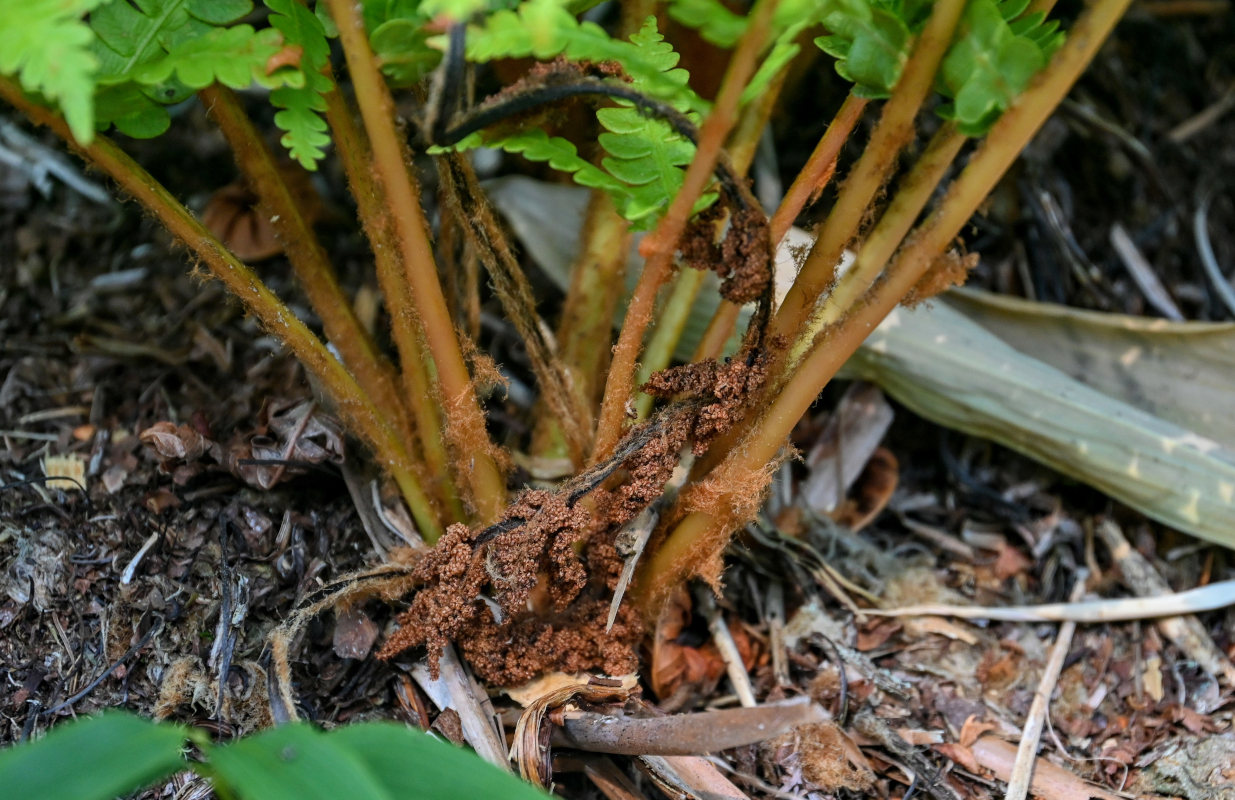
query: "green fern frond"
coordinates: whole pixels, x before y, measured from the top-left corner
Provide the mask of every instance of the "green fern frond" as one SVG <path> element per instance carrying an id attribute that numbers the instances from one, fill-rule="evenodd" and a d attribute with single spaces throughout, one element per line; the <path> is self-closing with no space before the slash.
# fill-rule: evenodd
<path id="1" fill-rule="evenodd" d="M 645 116 L 633 108 L 608 108 L 597 111 L 598 119 L 607 132 L 599 135 L 599 142 L 609 155 L 601 160 L 605 170 L 625 184 L 627 188 L 622 197 L 616 198 L 619 212 L 639 229 L 641 221 L 650 223 L 652 217 L 666 208 L 683 183 L 684 169 L 693 158 L 695 146 L 675 133 L 665 121 Z"/>
<path id="2" fill-rule="evenodd" d="M 100 61 L 100 83 L 119 83 L 133 80 L 139 68 L 161 58 L 175 46 L 186 43 L 209 32 L 216 27 L 234 22 L 252 11 L 251 0 L 110 0 L 90 16 L 90 25 L 99 39 L 96 51 Z"/>
<path id="3" fill-rule="evenodd" d="M 94 97 L 97 128 L 104 129 L 112 125 L 123 133 L 138 138 L 150 138 L 166 131 L 171 121 L 164 106 L 179 102 L 218 77 L 233 86 L 248 86 L 255 78 L 270 85 L 279 81 L 265 74 L 266 61 L 279 49 L 271 34 L 256 34 L 250 26 L 223 27 L 252 12 L 252 0 L 111 0 L 90 16 L 90 25 L 97 36 L 94 51 L 100 61 L 99 88 Z"/>
<path id="4" fill-rule="evenodd" d="M 763 94 L 775 79 L 802 50 L 796 39 L 806 30 L 819 25 L 831 7 L 832 0 L 782 0 L 775 9 L 772 20 L 770 48 L 744 90 L 740 100 L 742 106 Z M 735 46 L 748 27 L 749 20 L 731 11 L 718 0 L 671 0 L 666 7 L 670 17 L 682 24 L 697 30 L 704 39 L 718 46 L 728 48 Z"/>
<path id="5" fill-rule="evenodd" d="M 625 100 L 617 100 L 618 108 L 601 109 L 596 115 L 605 132 L 598 139 L 606 154 L 599 168 L 580 157 L 572 143 L 537 130 L 489 138 L 473 134 L 454 147 L 464 149 L 482 144 L 513 152 L 571 174 L 577 183 L 609 192 L 619 212 L 638 229 L 649 228 L 684 183 L 684 169 L 694 157 L 695 147 L 664 120 L 646 115 Z M 596 63 L 611 61 L 620 63 L 631 80 L 631 88 L 668 103 L 690 116 L 706 105 L 687 85 L 688 73 L 677 67 L 679 56 L 659 32 L 653 16 L 627 41 L 613 39 L 594 23 L 578 23 L 558 0 L 531 0 L 514 11 L 499 11 L 469 31 L 467 56 L 477 62 L 506 57 L 552 58 L 560 55 Z"/>
<path id="6" fill-rule="evenodd" d="M 729 9 L 718 0 L 672 0 L 666 7 L 670 17 L 681 24 L 696 30 L 706 41 L 721 47 L 730 48 L 735 45 L 747 28 L 747 20 Z"/>
<path id="7" fill-rule="evenodd" d="M 468 29 L 467 56 L 471 61 L 486 62 L 501 58 L 533 57 L 544 61 L 562 55 L 573 60 L 595 63 L 618 62 L 641 91 L 685 110 L 705 111 L 709 105 L 687 86 L 688 76 L 685 70 L 674 68 L 679 57 L 666 42 L 652 46 L 640 39 L 644 32 L 636 33 L 629 42 L 613 38 L 595 23 L 578 21 L 563 5 L 561 0 L 530 0 L 514 10 L 500 10 Z"/>
<path id="8" fill-rule="evenodd" d="M 99 61 L 92 49 L 96 37 L 82 18 L 103 0 L 0 0 L 0 74 L 17 76 L 23 88 L 58 104 L 75 138 L 81 143 L 90 143 L 94 130 L 93 97 Z"/>
<path id="9" fill-rule="evenodd" d="M 285 132 L 281 142 L 293 157 L 309 170 L 315 170 L 317 164 L 325 155 L 324 149 L 330 140 L 322 113 L 326 107 L 324 94 L 334 89 L 334 84 L 323 72 L 329 61 L 329 44 L 324 26 L 315 14 L 294 0 L 264 0 L 271 13 L 270 24 L 283 35 L 285 45 L 302 47 L 300 69 L 305 79 L 301 86 L 288 85 L 275 89 L 271 94 L 271 103 L 280 110 L 274 117 L 275 124 Z"/>
<path id="10" fill-rule="evenodd" d="M 575 182 L 583 186 L 604 190 L 617 200 L 624 197 L 627 191 L 626 185 L 578 154 L 574 144 L 561 137 L 550 137 L 544 130 L 535 129 L 506 136 L 490 142 L 485 141 L 482 133 L 473 133 L 450 148 L 432 147 L 428 151 L 433 154 L 449 150 L 464 151 L 481 146 L 497 147 L 507 152 L 521 155 L 531 161 L 545 163 L 554 169 L 571 175 Z"/>
<path id="11" fill-rule="evenodd" d="M 150 85 L 164 83 L 174 77 L 193 90 L 204 88 L 216 82 L 238 89 L 246 88 L 254 82 L 264 83 L 268 81 L 267 63 L 284 47 L 282 37 L 276 29 L 254 30 L 250 25 L 239 25 L 229 28 L 213 28 L 202 35 L 175 45 L 169 52 L 136 70 L 133 75 L 139 83 Z"/>
<path id="12" fill-rule="evenodd" d="M 959 34 L 944 59 L 939 72 L 939 90 L 953 101 L 940 109 L 941 115 L 954 120 L 960 132 L 972 136 L 982 136 L 1015 100 L 1063 41 L 1056 22 L 1048 22 L 1041 13 L 1020 17 L 1026 6 L 1025 0 L 971 0 L 962 16 Z"/>

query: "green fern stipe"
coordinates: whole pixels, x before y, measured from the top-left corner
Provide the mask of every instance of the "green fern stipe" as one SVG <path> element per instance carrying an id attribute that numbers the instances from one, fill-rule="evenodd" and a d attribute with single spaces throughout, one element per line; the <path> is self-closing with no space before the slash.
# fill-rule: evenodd
<path id="1" fill-rule="evenodd" d="M 74 136 L 79 142 L 90 143 L 94 130 L 94 116 L 92 104 L 99 59 L 92 50 L 95 40 L 94 32 L 82 21 L 83 15 L 100 5 L 101 0 L 0 0 L 0 74 L 17 75 L 23 88 L 28 92 L 39 94 L 59 105 Z"/>

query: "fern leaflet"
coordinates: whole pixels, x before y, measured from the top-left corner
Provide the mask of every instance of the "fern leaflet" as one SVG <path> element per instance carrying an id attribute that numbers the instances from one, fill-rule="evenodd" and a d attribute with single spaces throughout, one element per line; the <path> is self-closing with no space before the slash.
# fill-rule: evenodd
<path id="1" fill-rule="evenodd" d="M 683 110 L 706 111 L 708 104 L 687 86 L 688 75 L 685 70 L 673 68 L 678 58 L 670 45 L 650 46 L 636 41 L 637 33 L 629 42 L 610 37 L 600 26 L 590 22 L 580 22 L 557 0 L 530 0 L 514 10 L 500 10 L 468 29 L 467 56 L 470 60 L 482 62 L 511 57 L 533 57 L 544 61 L 562 55 L 573 60 L 595 63 L 614 62 L 620 64 L 638 88 L 651 96 L 671 103 Z"/>
<path id="2" fill-rule="evenodd" d="M 270 22 L 274 28 L 283 34 L 286 45 L 302 47 L 300 69 L 305 79 L 301 85 L 286 85 L 274 90 L 270 98 L 273 105 L 281 110 L 275 115 L 275 124 L 285 132 L 281 142 L 306 169 L 313 170 L 324 155 L 324 149 L 330 142 L 326 123 L 321 113 L 326 107 L 324 94 L 334 89 L 333 83 L 323 72 L 329 61 L 329 45 L 323 25 L 314 13 L 293 0 L 264 0 L 272 12 Z"/>
<path id="3" fill-rule="evenodd" d="M 89 143 L 95 130 L 92 100 L 99 61 L 91 49 L 95 36 L 82 19 L 83 15 L 99 5 L 102 0 L 0 0 L 0 74 L 17 75 L 25 91 L 38 93 L 59 105 L 74 136 L 79 142 Z"/>
<path id="4" fill-rule="evenodd" d="M 616 199 L 624 196 L 627 190 L 626 185 L 578 154 L 574 144 L 561 137 L 551 137 L 542 130 L 534 129 L 506 136 L 492 142 L 485 142 L 481 133 L 475 133 L 465 138 L 451 148 L 430 147 L 429 153 L 442 152 L 449 149 L 463 151 L 481 146 L 497 147 L 507 152 L 518 154 L 532 161 L 546 163 L 556 170 L 567 173 L 580 185 L 604 190 Z"/>

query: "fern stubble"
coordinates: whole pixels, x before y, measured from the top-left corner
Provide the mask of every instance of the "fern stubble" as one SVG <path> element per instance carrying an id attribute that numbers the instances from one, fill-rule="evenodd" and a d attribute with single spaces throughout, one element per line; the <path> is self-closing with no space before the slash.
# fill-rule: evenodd
<path id="1" fill-rule="evenodd" d="M 388 89 L 377 68 L 357 6 L 345 0 L 325 0 L 338 29 L 362 118 L 374 152 L 376 178 L 391 204 L 394 227 L 412 300 L 420 319 L 445 406 L 447 435 L 454 447 L 456 478 L 469 489 L 468 496 L 480 521 L 493 521 L 500 517 L 506 501 L 505 478 L 491 453 L 493 447 L 486 429 L 484 417 L 456 336 L 438 279 L 426 221 L 418 197 L 416 184 L 409 170 L 403 140 L 395 128 L 394 105 Z"/>

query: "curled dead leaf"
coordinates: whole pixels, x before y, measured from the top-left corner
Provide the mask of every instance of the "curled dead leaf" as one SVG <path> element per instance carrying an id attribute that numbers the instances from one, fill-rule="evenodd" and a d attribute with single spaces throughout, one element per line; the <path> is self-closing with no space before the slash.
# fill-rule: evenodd
<path id="1" fill-rule="evenodd" d="M 832 515 L 836 522 L 855 531 L 862 529 L 873 521 L 888 504 L 899 482 L 899 463 L 893 452 L 880 446 L 872 454 L 848 497 Z"/>
<path id="2" fill-rule="evenodd" d="M 276 256 L 284 250 L 267 215 L 260 211 L 258 197 L 247 185 L 237 182 L 224 186 L 213 193 L 202 212 L 202 224 L 240 259 L 247 262 L 259 261 Z M 301 208 L 307 223 L 311 225 L 322 216 L 323 208 L 320 198 L 306 173 L 296 165 L 284 162 L 279 165 L 280 174 Z M 279 58 L 281 54 L 276 54 L 271 61 Z"/>
<path id="3" fill-rule="evenodd" d="M 176 463 L 197 460 L 209 451 L 215 444 L 187 424 L 176 425 L 166 420 L 154 424 L 139 434 L 140 441 L 159 459 L 162 468 L 166 470 Z"/>

